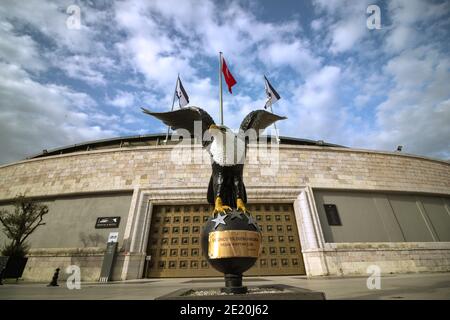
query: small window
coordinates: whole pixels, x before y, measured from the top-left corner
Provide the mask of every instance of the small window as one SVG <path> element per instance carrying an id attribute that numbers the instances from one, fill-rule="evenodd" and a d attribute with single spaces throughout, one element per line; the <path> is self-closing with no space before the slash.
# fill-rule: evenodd
<path id="1" fill-rule="evenodd" d="M 184 224 L 185 223 L 189 223 L 190 221 L 190 217 L 188 216 L 184 216 L 183 219 Z"/>
<path id="2" fill-rule="evenodd" d="M 289 215 L 285 215 L 285 221 L 290 221 L 290 216 Z"/>
<path id="3" fill-rule="evenodd" d="M 280 215 L 276 215 L 275 218 L 276 221 L 281 221 L 281 216 Z"/>
<path id="4" fill-rule="evenodd" d="M 180 221 L 180 217 L 179 216 L 175 216 L 173 220 L 175 220 L 172 222 L 176 223 L 179 223 Z"/>
<path id="5" fill-rule="evenodd" d="M 171 240 L 171 244 L 175 245 L 178 244 L 178 238 L 172 238 Z"/>
<path id="6" fill-rule="evenodd" d="M 279 236 L 278 239 L 279 242 L 284 242 L 284 236 Z"/>
<path id="7" fill-rule="evenodd" d="M 193 260 L 192 262 L 191 260 L 190 267 L 193 268 L 198 268 L 198 262 Z"/>
<path id="8" fill-rule="evenodd" d="M 181 251 L 180 255 L 183 256 L 187 256 L 188 254 L 188 249 L 181 249 Z"/>
<path id="9" fill-rule="evenodd" d="M 189 238 L 187 237 L 183 237 L 182 240 L 182 244 L 189 244 Z"/>
<path id="10" fill-rule="evenodd" d="M 184 226 L 182 229 L 182 232 L 185 233 L 189 233 L 189 227 L 188 226 Z"/>
<path id="11" fill-rule="evenodd" d="M 172 233 L 179 233 L 179 227 L 173 227 L 172 229 Z"/>
<path id="12" fill-rule="evenodd" d="M 171 249 L 170 252 L 170 256 L 177 256 L 178 252 L 178 250 L 176 249 Z"/>
<path id="13" fill-rule="evenodd" d="M 200 217 L 198 216 L 194 216 L 193 218 L 193 222 L 196 223 L 200 222 Z"/>
<path id="14" fill-rule="evenodd" d="M 337 208 L 338 207 L 334 204 L 324 204 L 324 207 L 327 218 L 328 224 L 331 226 L 340 226 L 342 225 Z"/>
<path id="15" fill-rule="evenodd" d="M 193 234 L 194 233 L 198 233 L 199 231 L 199 227 L 198 226 L 194 226 L 192 229 Z"/>
<path id="16" fill-rule="evenodd" d="M 192 244 L 197 244 L 199 240 L 197 237 L 193 237 L 192 240 Z"/>
<path id="17" fill-rule="evenodd" d="M 257 221 L 261 221 L 262 220 L 262 216 L 261 215 L 257 215 L 256 218 Z"/>

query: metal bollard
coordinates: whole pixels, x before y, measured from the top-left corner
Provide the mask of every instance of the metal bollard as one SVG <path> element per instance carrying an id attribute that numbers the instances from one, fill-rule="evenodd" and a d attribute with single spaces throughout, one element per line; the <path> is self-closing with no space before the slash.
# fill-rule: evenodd
<path id="1" fill-rule="evenodd" d="M 51 281 L 47 286 L 48 287 L 52 287 L 59 286 L 57 282 L 58 280 L 60 268 L 57 268 L 55 271 L 55 272 Z"/>

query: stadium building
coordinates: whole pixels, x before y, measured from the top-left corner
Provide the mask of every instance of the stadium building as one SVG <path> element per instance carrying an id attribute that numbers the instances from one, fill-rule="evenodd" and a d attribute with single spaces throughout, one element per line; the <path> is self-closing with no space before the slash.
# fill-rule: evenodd
<path id="1" fill-rule="evenodd" d="M 255 266 L 248 271 L 246 275 L 305 275 L 309 276 L 366 274 L 368 266 L 376 265 L 385 273 L 450 271 L 450 162 L 398 152 L 384 152 L 348 148 L 323 142 L 281 137 L 280 145 L 266 149 L 251 144 L 244 171 L 244 180 L 248 195 L 248 207 L 263 229 L 263 251 Z M 11 208 L 12 201 L 19 193 L 40 200 L 49 205 L 49 212 L 44 218 L 46 225 L 39 228 L 29 239 L 31 248 L 24 275 L 24 279 L 49 281 L 56 267 L 63 269 L 70 265 L 80 265 L 82 280 L 98 281 L 109 232 L 118 232 L 119 251 L 113 267 L 113 280 L 148 278 L 222 276 L 208 265 L 200 250 L 200 234 L 203 223 L 211 215 L 212 207 L 206 202 L 206 191 L 211 173 L 208 154 L 195 144 L 192 160 L 185 162 L 183 152 L 189 153 L 192 148 L 172 143 L 164 144 L 165 135 L 159 134 L 102 140 L 46 151 L 22 161 L 0 166 L 0 208 Z M 118 224 L 110 228 L 98 228 L 98 218 L 115 218 Z M 8 240 L 0 232 L 0 245 Z"/>

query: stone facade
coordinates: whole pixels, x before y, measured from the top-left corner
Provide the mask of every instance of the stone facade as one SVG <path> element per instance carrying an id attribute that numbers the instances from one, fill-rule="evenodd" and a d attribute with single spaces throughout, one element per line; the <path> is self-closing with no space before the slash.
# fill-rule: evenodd
<path id="1" fill-rule="evenodd" d="M 280 145 L 278 154 L 276 148 L 268 150 L 266 154 L 254 146 L 250 148 L 244 174 L 244 178 L 250 202 L 281 202 L 294 204 L 306 271 L 309 276 L 324 275 L 365 274 L 367 265 L 378 264 L 384 273 L 397 272 L 450 271 L 450 243 L 325 243 L 312 194 L 314 189 L 359 190 L 405 192 L 450 196 L 450 163 L 407 154 L 327 147 Z M 18 162 L 0 167 L 0 201 L 8 202 L 21 192 L 31 197 L 45 198 L 51 196 L 84 195 L 122 191 L 133 192 L 130 208 L 125 228 L 123 241 L 114 271 L 113 279 L 132 279 L 142 277 L 142 273 L 151 218 L 152 205 L 157 204 L 186 203 L 204 203 L 206 190 L 210 175 L 210 166 L 207 153 L 195 146 L 194 160 L 181 165 L 172 159 L 179 161 L 182 157 L 172 146 L 152 146 L 73 153 Z M 83 269 L 83 280 L 96 281 L 100 273 L 103 251 L 98 248 L 89 249 L 67 248 L 50 249 L 42 248 L 31 252 L 24 278 L 48 282 L 56 266 L 64 268 L 71 264 L 79 264 Z M 178 152 L 189 152 L 189 148 L 178 148 Z M 273 162 L 267 163 L 267 154 Z M 255 164 L 259 154 L 261 161 Z"/>
<path id="2" fill-rule="evenodd" d="M 0 200 L 11 199 L 19 193 L 25 193 L 29 196 L 42 196 L 122 190 L 132 190 L 136 188 L 149 188 L 206 187 L 211 173 L 207 153 L 196 147 L 194 154 L 195 159 L 188 163 L 178 164 L 170 159 L 180 160 L 172 151 L 172 146 L 159 146 L 116 149 L 77 153 L 41 158 L 0 166 Z M 326 188 L 403 191 L 443 194 L 450 194 L 450 166 L 448 162 L 441 161 L 398 153 L 377 152 L 342 148 L 280 145 L 278 159 L 274 159 L 272 164 L 266 165 L 263 160 L 258 164 L 247 163 L 244 175 L 246 186 L 270 186 L 287 187 L 308 185 L 314 188 Z M 251 148 L 247 159 L 253 159 L 258 152 L 255 148 Z"/>

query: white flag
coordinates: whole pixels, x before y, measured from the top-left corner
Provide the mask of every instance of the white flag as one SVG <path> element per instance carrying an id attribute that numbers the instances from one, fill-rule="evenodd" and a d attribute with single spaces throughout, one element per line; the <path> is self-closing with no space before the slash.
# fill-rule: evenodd
<path id="1" fill-rule="evenodd" d="M 272 86 L 266 77 L 267 76 L 264 76 L 265 82 L 265 86 L 266 94 L 268 99 L 264 107 L 266 109 L 281 98 L 279 94 L 277 92 Z"/>
<path id="2" fill-rule="evenodd" d="M 176 94 L 178 98 L 180 108 L 186 106 L 189 102 L 189 98 L 183 86 L 179 77 L 178 77 L 177 81 L 176 90 Z"/>

